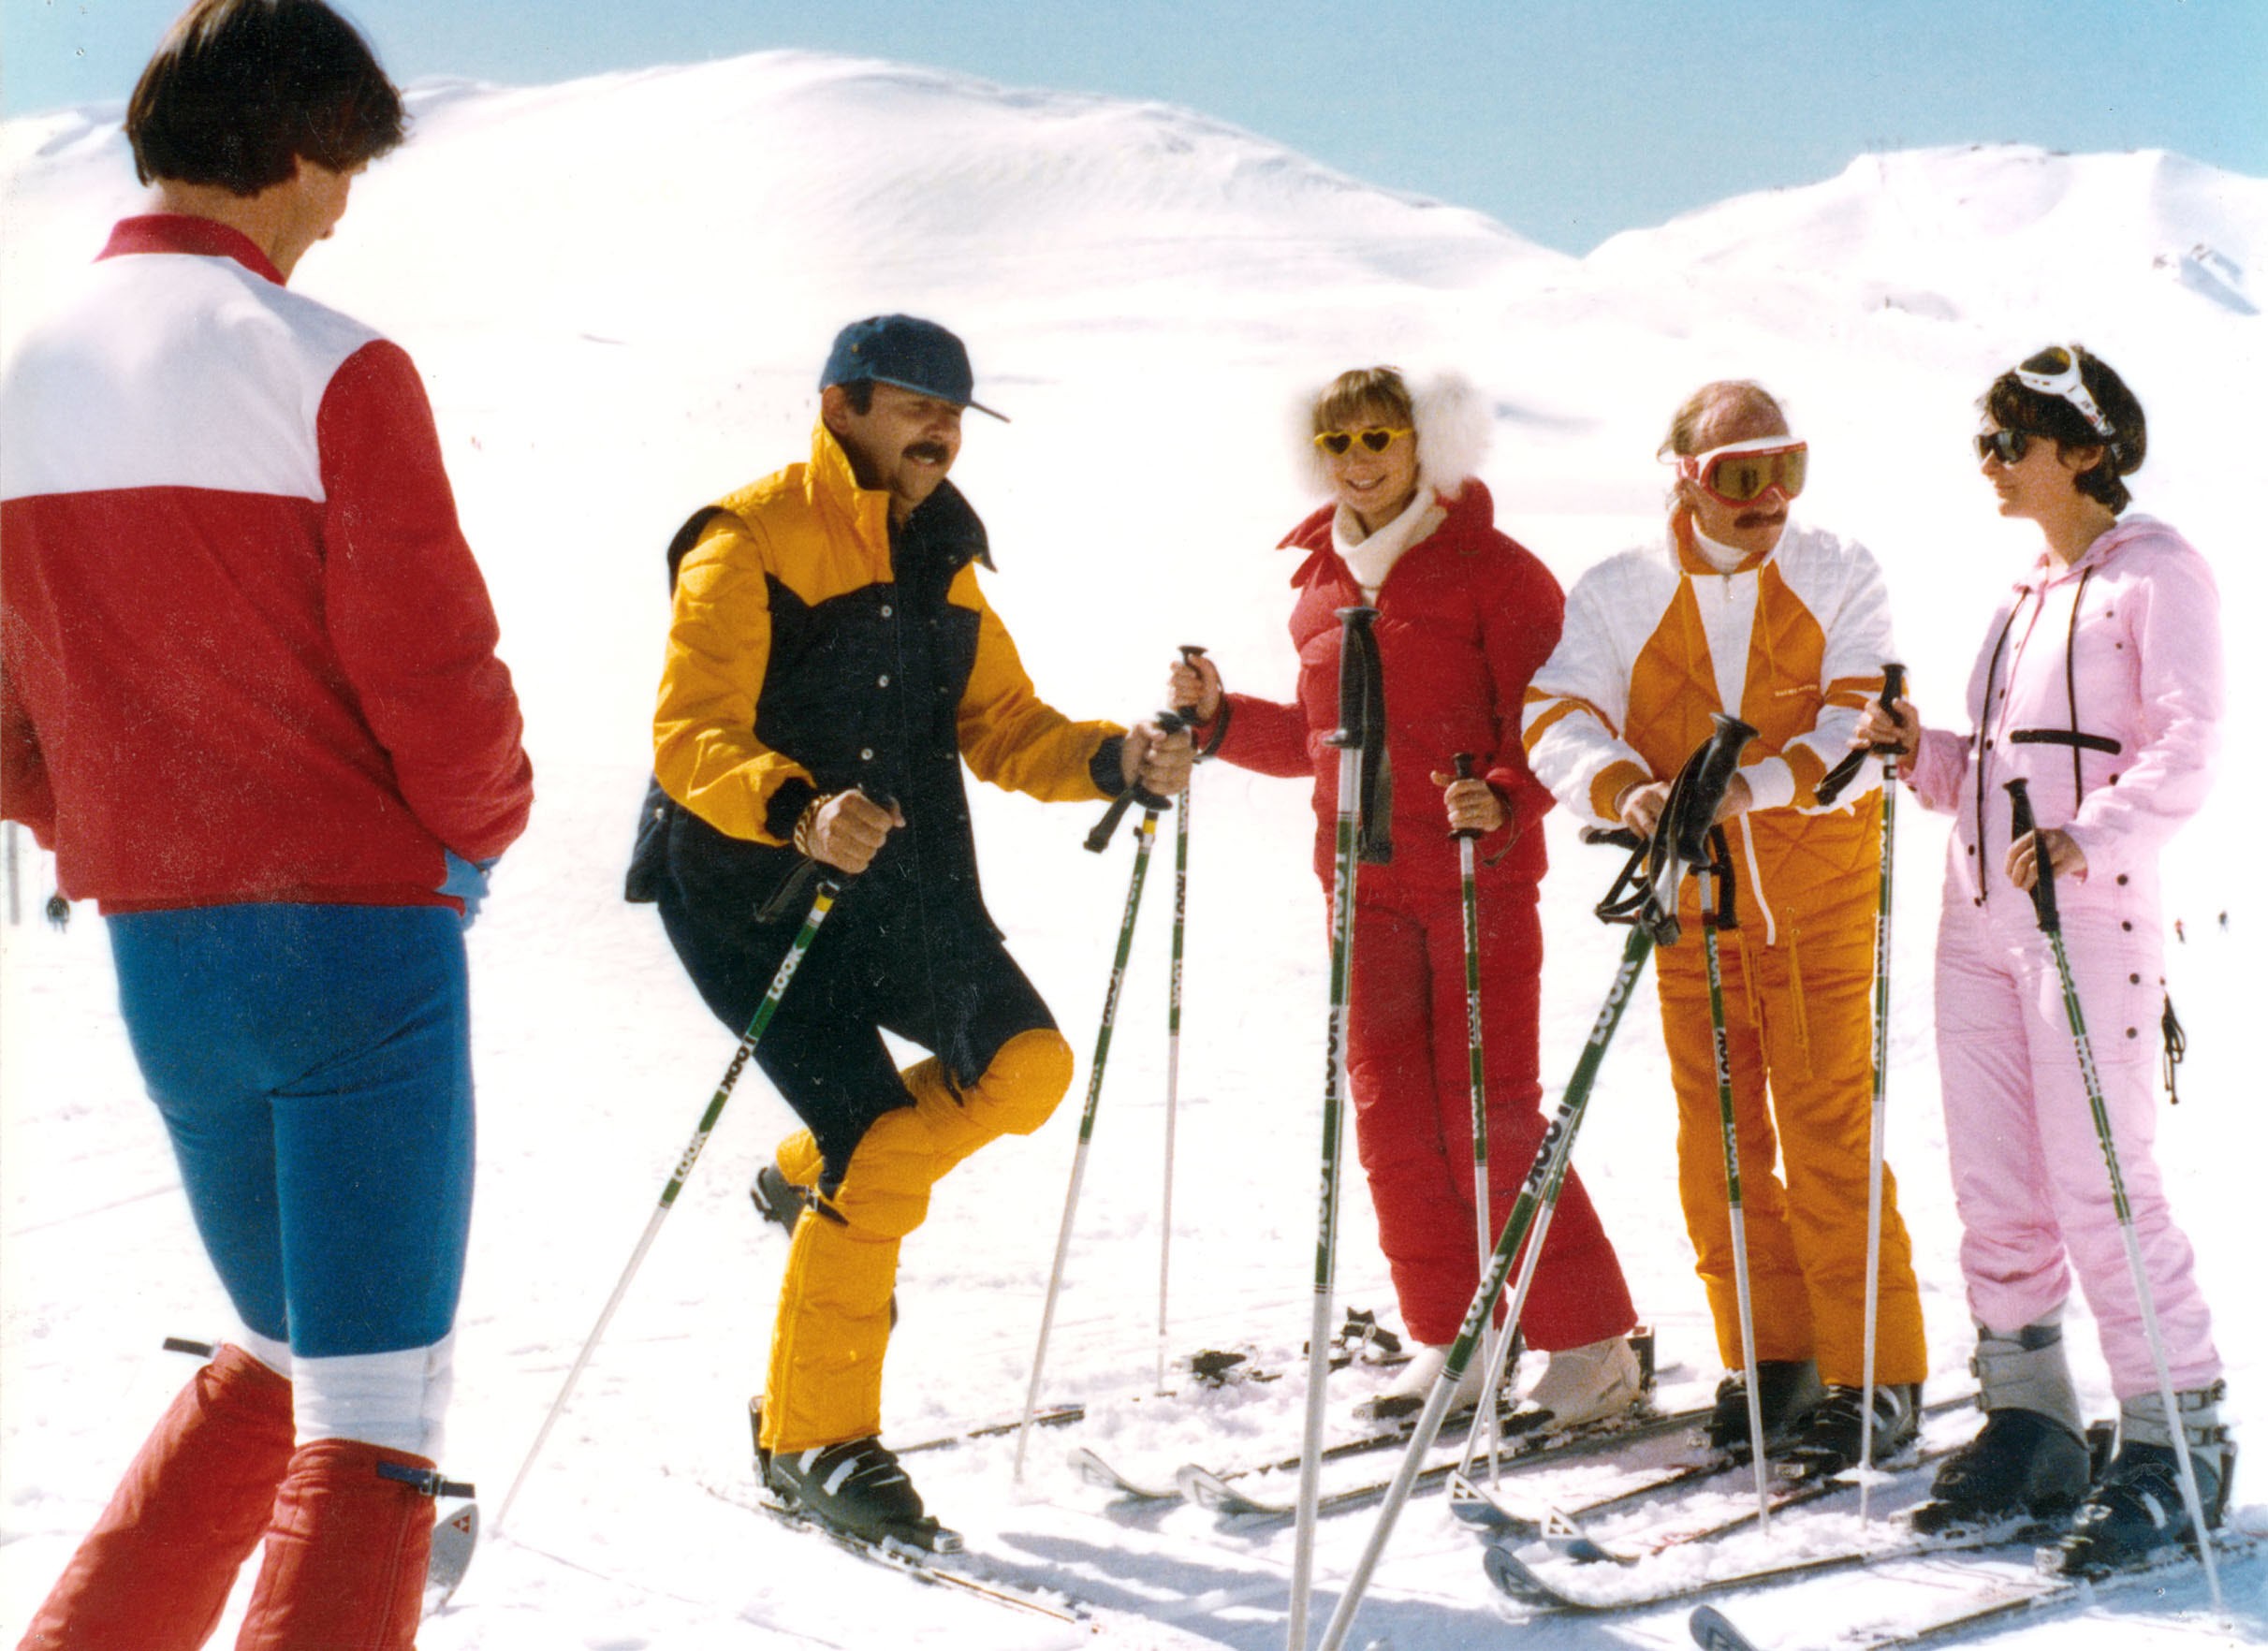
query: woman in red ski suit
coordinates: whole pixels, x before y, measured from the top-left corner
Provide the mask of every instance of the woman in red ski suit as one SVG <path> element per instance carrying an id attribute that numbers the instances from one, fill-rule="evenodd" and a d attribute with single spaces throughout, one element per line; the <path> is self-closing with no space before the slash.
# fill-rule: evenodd
<path id="1" fill-rule="evenodd" d="M 1482 827 L 1476 854 L 1492 1231 L 1505 1220 L 1543 1134 L 1537 1031 L 1543 952 L 1537 890 L 1547 862 L 1538 824 L 1552 799 L 1528 769 L 1519 737 L 1522 694 L 1560 635 L 1562 592 L 1542 563 L 1494 527 L 1490 493 L 1471 474 L 1488 435 L 1487 407 L 1465 381 L 1445 375 L 1413 396 L 1395 369 L 1346 373 L 1316 399 L 1300 454 L 1315 490 L 1335 495 L 1281 542 L 1307 554 L 1291 582 L 1298 593 L 1290 623 L 1301 664 L 1295 703 L 1225 693 L 1209 660 L 1174 667 L 1171 695 L 1200 717 L 1203 746 L 1241 767 L 1313 781 L 1317 871 L 1328 891 L 1334 872 L 1339 751 L 1325 741 L 1339 725 L 1339 609 L 1361 604 L 1376 608 L 1390 776 L 1378 804 L 1391 825 L 1391 862 L 1363 865 L 1356 879 L 1348 1056 L 1358 1146 L 1404 1322 L 1419 1351 L 1381 1408 L 1414 1409 L 1438 1377 L 1478 1284 L 1460 877 L 1452 826 Z M 1555 1356 L 1529 1408 L 1532 1424 L 1564 1427 L 1626 1408 L 1639 1394 L 1637 1365 L 1624 1338 L 1635 1317 L 1617 1261 L 1579 1179 L 1568 1177 L 1522 1320 L 1527 1340 Z M 1453 757 L 1472 752 L 1476 777 L 1452 782 Z M 1476 1402 L 1482 1373 L 1475 1359 L 1458 1403 Z"/>

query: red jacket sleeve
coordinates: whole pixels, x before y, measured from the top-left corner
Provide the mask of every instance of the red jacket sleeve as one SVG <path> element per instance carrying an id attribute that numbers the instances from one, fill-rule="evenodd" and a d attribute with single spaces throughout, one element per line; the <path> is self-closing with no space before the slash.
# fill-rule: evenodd
<path id="1" fill-rule="evenodd" d="M 401 348 L 381 341 L 365 346 L 344 362 L 327 387 L 316 422 L 325 491 L 325 610 L 328 632 L 367 723 L 386 750 L 404 801 L 424 826 L 459 855 L 479 862 L 498 856 L 524 830 L 533 800 L 532 769 L 521 745 L 522 720 L 508 671 L 496 654 L 499 630 L 483 577 L 461 532 L 431 410 L 415 367 Z"/>
<path id="2" fill-rule="evenodd" d="M 1314 767 L 1308 742 L 1310 729 L 1307 716 L 1300 705 L 1273 702 L 1240 694 L 1225 694 L 1222 706 L 1230 720 L 1217 754 L 1233 765 L 1277 777 L 1313 777 Z"/>
<path id="3" fill-rule="evenodd" d="M 1491 787 L 1508 803 L 1514 840 L 1527 834 L 1553 806 L 1552 795 L 1528 769 L 1521 736 L 1523 708 L 1528 686 L 1557 647 L 1564 622 L 1565 596 L 1547 567 L 1523 549 L 1510 599 L 1495 604 L 1484 612 L 1483 641 L 1496 694 L 1495 715 L 1500 733 L 1497 762 L 1485 776 Z"/>
<path id="4" fill-rule="evenodd" d="M 42 847 L 53 848 L 54 801 L 42 750 L 29 713 L 10 684 L 6 660 L 7 648 L 0 646 L 0 814 L 28 826 Z"/>

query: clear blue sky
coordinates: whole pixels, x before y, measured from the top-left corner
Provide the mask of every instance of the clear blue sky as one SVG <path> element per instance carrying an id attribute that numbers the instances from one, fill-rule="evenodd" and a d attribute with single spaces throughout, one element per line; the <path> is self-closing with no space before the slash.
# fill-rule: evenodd
<path id="1" fill-rule="evenodd" d="M 2268 176 L 2268 0 L 1439 0 L 1428 5 L 1383 0 L 359 0 L 350 7 L 398 80 L 445 73 L 519 85 L 786 46 L 880 56 L 973 73 L 1012 85 L 1083 90 L 1184 105 L 1267 136 L 1370 182 L 1480 209 L 1544 244 L 1581 253 L 1611 234 L 1749 190 L 1826 178 L 1862 151 L 1972 141 L 2017 141 L 2078 152 L 2165 147 L 2233 170 Z M 176 0 L 0 0 L 0 113 L 124 98 Z"/>

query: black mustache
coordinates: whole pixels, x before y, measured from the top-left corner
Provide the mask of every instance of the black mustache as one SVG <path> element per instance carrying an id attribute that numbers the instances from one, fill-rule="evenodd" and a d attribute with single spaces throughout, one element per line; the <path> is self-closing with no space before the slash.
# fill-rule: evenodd
<path id="1" fill-rule="evenodd" d="M 929 460 L 942 464 L 949 462 L 952 454 L 942 443 L 921 442 L 910 446 L 902 451 L 906 459 Z"/>

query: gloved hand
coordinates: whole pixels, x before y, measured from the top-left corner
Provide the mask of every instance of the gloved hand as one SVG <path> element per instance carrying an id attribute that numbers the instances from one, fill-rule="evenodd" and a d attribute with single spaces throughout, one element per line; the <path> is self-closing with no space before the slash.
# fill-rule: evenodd
<path id="1" fill-rule="evenodd" d="M 488 877 L 497 861 L 493 858 L 477 864 L 466 860 L 452 852 L 445 850 L 446 876 L 436 892 L 460 899 L 464 905 L 460 927 L 468 930 L 473 926 L 488 890 Z"/>

